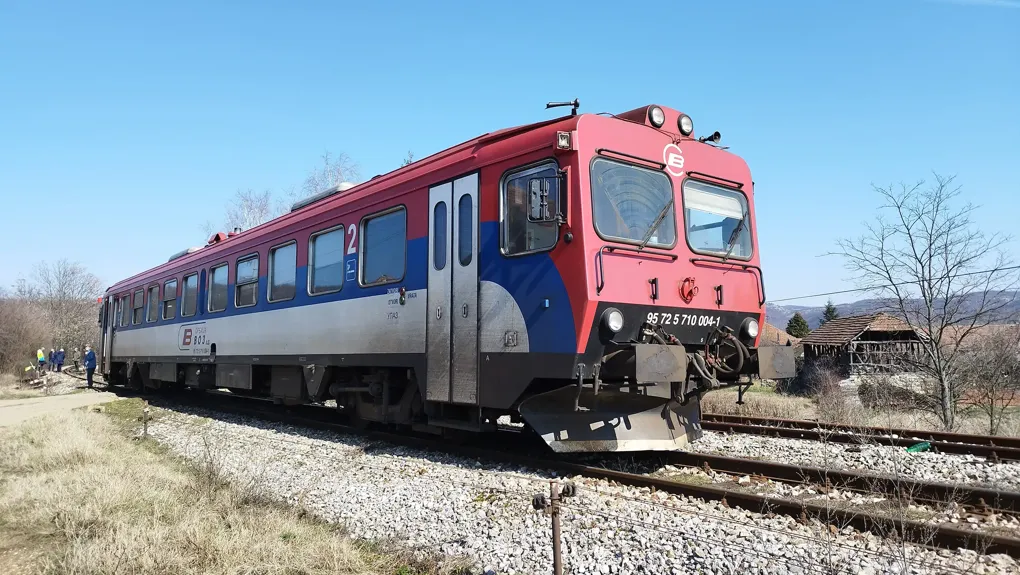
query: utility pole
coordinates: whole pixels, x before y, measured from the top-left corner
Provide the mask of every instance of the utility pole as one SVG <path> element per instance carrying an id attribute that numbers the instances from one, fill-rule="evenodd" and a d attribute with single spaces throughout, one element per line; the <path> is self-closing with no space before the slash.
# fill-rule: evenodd
<path id="1" fill-rule="evenodd" d="M 562 499 L 575 496 L 577 491 L 574 483 L 566 483 L 561 487 L 559 481 L 554 480 L 550 482 L 550 495 L 538 494 L 533 496 L 532 504 L 534 509 L 545 512 L 552 517 L 553 557 L 554 575 L 563 575 L 562 561 L 560 507 Z"/>

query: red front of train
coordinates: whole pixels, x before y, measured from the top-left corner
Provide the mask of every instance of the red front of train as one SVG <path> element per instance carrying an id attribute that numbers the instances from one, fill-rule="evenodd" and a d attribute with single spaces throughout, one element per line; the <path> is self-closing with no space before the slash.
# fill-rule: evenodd
<path id="1" fill-rule="evenodd" d="M 646 106 L 617 116 L 581 115 L 572 130 L 556 132 L 557 157 L 565 169 L 567 223 L 562 237 L 572 245 L 551 254 L 570 295 L 577 336 L 576 384 L 535 395 L 521 402 L 520 414 L 558 451 L 654 450 L 675 449 L 700 436 L 700 394 L 717 387 L 749 382 L 753 375 L 767 378 L 792 377 L 794 368 L 791 348 L 757 348 L 759 330 L 764 321 L 765 290 L 757 246 L 753 183 L 747 163 L 717 145 L 718 136 L 696 139 L 690 117 L 666 107 Z"/>

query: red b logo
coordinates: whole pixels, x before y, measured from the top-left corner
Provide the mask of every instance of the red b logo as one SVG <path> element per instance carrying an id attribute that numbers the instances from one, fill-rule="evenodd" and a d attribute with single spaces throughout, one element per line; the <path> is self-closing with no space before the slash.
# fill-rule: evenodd
<path id="1" fill-rule="evenodd" d="M 698 292 L 698 288 L 695 284 L 695 277 L 686 277 L 681 283 L 679 289 L 679 294 L 685 303 L 690 303 Z"/>

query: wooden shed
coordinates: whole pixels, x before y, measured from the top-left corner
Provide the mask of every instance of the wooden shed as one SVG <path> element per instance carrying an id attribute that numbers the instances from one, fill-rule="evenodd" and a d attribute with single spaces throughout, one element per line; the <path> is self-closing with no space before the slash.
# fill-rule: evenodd
<path id="1" fill-rule="evenodd" d="M 920 335 L 904 321 L 885 313 L 873 314 L 840 318 L 828 321 L 801 340 L 806 363 L 826 359 L 834 362 L 845 375 L 889 371 L 912 371 L 911 366 L 922 355 Z"/>
<path id="2" fill-rule="evenodd" d="M 800 347 L 801 339 L 793 336 L 787 333 L 778 327 L 767 322 L 762 326 L 761 335 L 759 343 L 760 346 L 785 346 Z"/>

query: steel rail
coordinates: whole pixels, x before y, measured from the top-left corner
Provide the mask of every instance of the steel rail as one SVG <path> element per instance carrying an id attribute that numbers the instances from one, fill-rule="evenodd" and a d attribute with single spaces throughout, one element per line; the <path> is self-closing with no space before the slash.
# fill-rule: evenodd
<path id="1" fill-rule="evenodd" d="M 214 393 L 202 393 L 201 400 L 190 393 L 170 397 L 150 396 L 150 403 L 182 404 L 265 420 L 342 433 L 355 434 L 372 439 L 409 447 L 450 452 L 495 463 L 505 463 L 555 471 L 561 475 L 573 475 L 606 480 L 634 487 L 643 487 L 679 495 L 711 501 L 757 513 L 787 515 L 802 520 L 815 519 L 841 528 L 849 526 L 859 531 L 889 534 L 918 545 L 951 549 L 964 548 L 983 553 L 1003 553 L 1020 559 L 1020 539 L 995 534 L 972 531 L 944 524 L 933 524 L 866 513 L 853 509 L 842 509 L 834 506 L 786 499 L 717 486 L 686 484 L 659 477 L 625 472 L 561 459 L 552 459 L 439 440 L 435 438 L 361 429 L 324 418 L 325 408 L 304 405 L 283 407 L 270 400 Z M 140 396 L 136 391 L 110 388 L 115 393 L 135 397 Z M 329 415 L 336 416 L 330 409 Z"/>
<path id="2" fill-rule="evenodd" d="M 1020 493 L 966 485 L 918 481 L 914 479 L 842 470 L 838 470 L 687 452 L 674 452 L 665 457 L 673 464 L 688 467 L 704 468 L 733 475 L 744 475 L 759 476 L 789 483 L 811 483 L 830 488 L 850 490 L 863 493 L 880 493 L 911 500 L 947 504 L 951 502 L 971 507 L 983 513 L 997 512 L 1020 513 Z"/>
<path id="3" fill-rule="evenodd" d="M 874 444 L 899 447 L 908 447 L 923 441 L 915 438 L 894 437 L 886 435 L 868 435 L 842 431 L 800 429 L 740 423 L 706 421 L 702 419 L 701 426 L 705 430 L 809 440 L 861 445 Z M 1020 461 L 1020 448 L 977 445 L 939 441 L 927 441 L 930 445 L 929 449 L 934 452 L 952 454 L 981 456 L 993 461 Z"/>
<path id="4" fill-rule="evenodd" d="M 1020 438 L 945 432 L 891 427 L 861 426 L 779 418 L 759 417 L 704 413 L 701 420 L 716 423 L 733 423 L 797 429 L 834 431 L 872 436 L 876 435 L 897 436 L 904 438 L 915 438 L 919 441 L 933 441 L 974 445 L 981 445 L 999 448 L 1020 448 Z"/>

